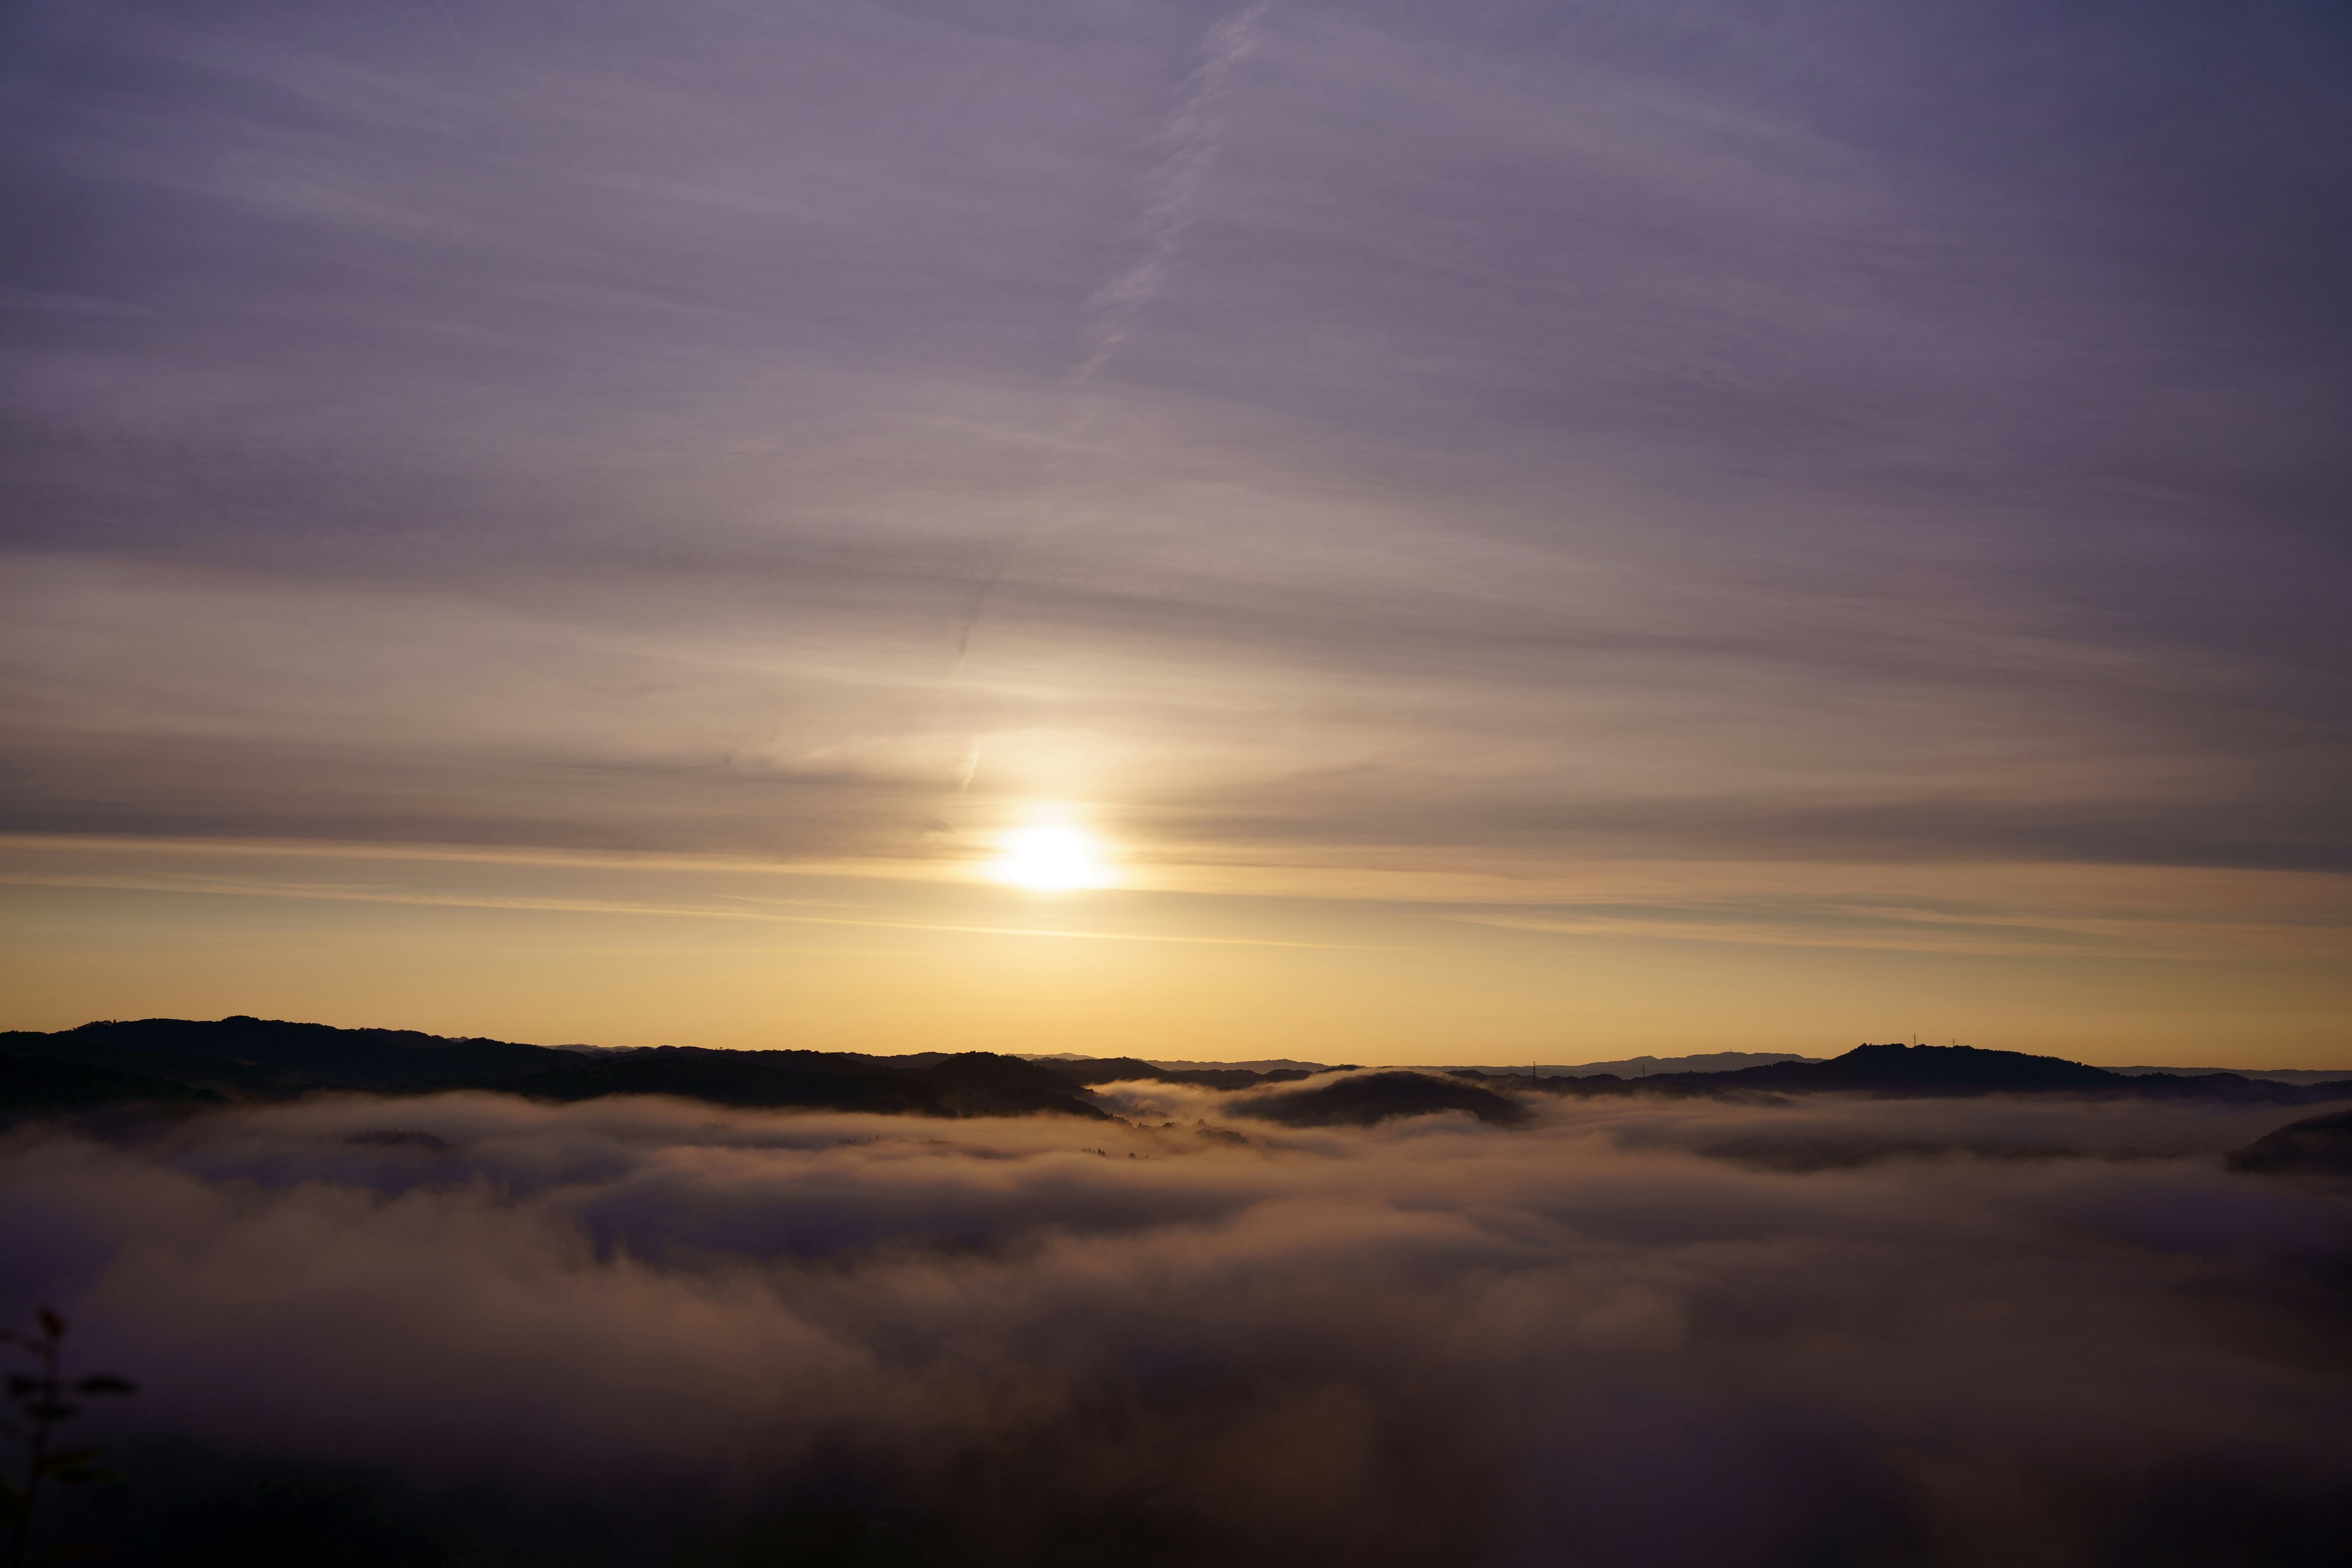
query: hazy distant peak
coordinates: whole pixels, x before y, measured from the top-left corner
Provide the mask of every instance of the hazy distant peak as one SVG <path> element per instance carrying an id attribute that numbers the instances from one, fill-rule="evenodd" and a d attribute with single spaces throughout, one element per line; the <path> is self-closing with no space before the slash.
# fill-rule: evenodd
<path id="1" fill-rule="evenodd" d="M 1532 1074 L 1538 1077 L 1584 1077 L 1609 1073 L 1622 1077 L 1637 1077 L 1648 1073 L 1697 1073 L 1727 1071 L 1781 1062 L 1808 1062 L 1827 1059 L 1791 1053 L 1724 1051 L 1677 1057 L 1640 1056 L 1616 1060 L 1563 1064 L 1546 1062 L 1508 1064 L 1471 1068 L 1489 1075 Z"/>
<path id="2" fill-rule="evenodd" d="M 2272 1080 L 2297 1084 L 2307 1084 L 2352 1079 L 2352 1068 L 2291 1069 L 2262 1069 L 2237 1068 L 2138 1065 L 2110 1068 L 2105 1069 L 2125 1076 L 2142 1076 L 2158 1074 L 2191 1077 L 2233 1074 L 2241 1078 Z"/>

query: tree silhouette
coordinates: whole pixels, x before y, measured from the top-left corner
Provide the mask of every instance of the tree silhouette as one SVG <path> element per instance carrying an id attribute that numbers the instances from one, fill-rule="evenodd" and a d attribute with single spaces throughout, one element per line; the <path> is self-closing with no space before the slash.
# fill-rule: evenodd
<path id="1" fill-rule="evenodd" d="M 27 1568 L 83 1554 L 81 1548 L 57 1548 L 36 1556 L 32 1552 L 33 1529 L 43 1484 L 79 1485 L 109 1478 L 97 1465 L 96 1448 L 52 1449 L 58 1427 L 79 1413 L 81 1399 L 94 1395 L 128 1394 L 136 1391 L 129 1381 L 107 1373 L 68 1379 L 61 1367 L 62 1343 L 68 1329 L 66 1319 L 46 1305 L 36 1313 L 37 1332 L 0 1330 L 0 1342 L 21 1350 L 37 1363 L 38 1372 L 13 1373 L 7 1378 L 6 1397 L 14 1417 L 0 1423 L 0 1431 L 24 1449 L 20 1476 L 0 1476 L 0 1521 L 9 1530 L 8 1568 Z"/>

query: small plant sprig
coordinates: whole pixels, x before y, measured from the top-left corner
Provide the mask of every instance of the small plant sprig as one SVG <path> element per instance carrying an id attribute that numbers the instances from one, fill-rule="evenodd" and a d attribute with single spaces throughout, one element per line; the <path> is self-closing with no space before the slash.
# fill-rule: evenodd
<path id="1" fill-rule="evenodd" d="M 46 1305 L 36 1313 L 37 1332 L 0 1330 L 0 1342 L 29 1354 L 39 1364 L 37 1373 L 10 1374 L 5 1396 L 14 1416 L 0 1422 L 0 1433 L 23 1448 L 22 1468 L 16 1476 L 0 1475 L 0 1521 L 8 1531 L 7 1568 L 30 1568 L 83 1554 L 81 1549 L 59 1548 L 35 1556 L 31 1550 L 36 1512 L 44 1484 L 79 1485 L 110 1478 L 97 1466 L 97 1448 L 52 1449 L 58 1427 L 80 1411 L 79 1400 L 89 1396 L 132 1394 L 135 1386 L 121 1377 L 100 1373 L 69 1380 L 61 1369 L 62 1343 L 68 1326 L 64 1317 Z"/>

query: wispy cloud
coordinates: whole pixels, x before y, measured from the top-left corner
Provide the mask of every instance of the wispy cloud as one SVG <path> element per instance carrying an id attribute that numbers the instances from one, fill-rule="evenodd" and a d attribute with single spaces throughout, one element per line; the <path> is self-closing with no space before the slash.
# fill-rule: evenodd
<path id="1" fill-rule="evenodd" d="M 2329 272 L 2348 204 L 2333 25 L 2298 15 L 2275 28 L 1799 8 L 1768 27 L 1738 7 L 1411 8 L 669 7 L 657 24 L 472 6 L 462 48 L 431 8 L 283 17 L 241 0 L 190 14 L 133 4 L 101 28 L 28 11 L 1 117 L 30 221 L 7 226 L 8 441 L 0 821 L 24 833 L 323 840 L 953 866 L 1000 820 L 1041 801 L 1083 804 L 1145 864 L 1265 889 L 1264 868 L 1428 900 L 1509 878 L 1562 904 L 1601 868 L 1670 860 L 1728 887 L 1749 867 L 1910 867 L 1927 904 L 1988 868 L 2131 867 L 2170 877 L 2168 908 L 2212 868 L 2342 877 L 2352 757 L 2341 581 L 2352 319 Z"/>
<path id="2" fill-rule="evenodd" d="M 716 904 L 676 905 L 611 900 L 571 899 L 475 893 L 436 892 L 334 885 L 313 881 L 275 883 L 202 876 L 47 874 L 0 870 L 0 885 L 439 907 L 639 916 L 929 931 L 982 936 L 1191 945 L 1289 948 L 1330 951 L 1382 951 L 1366 945 L 1246 938 L 933 922 L 784 912 Z"/>

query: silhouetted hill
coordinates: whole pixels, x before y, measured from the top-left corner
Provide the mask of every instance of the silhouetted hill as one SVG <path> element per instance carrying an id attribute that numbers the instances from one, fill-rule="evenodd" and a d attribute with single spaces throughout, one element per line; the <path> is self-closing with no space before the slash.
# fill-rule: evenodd
<path id="1" fill-rule="evenodd" d="M 2109 1069 L 2126 1076 L 2164 1075 L 2192 1078 L 2225 1074 L 2258 1080 L 2273 1080 L 2299 1085 L 2341 1080 L 2352 1076 L 2352 1069 L 2248 1068 L 2230 1069 L 2211 1067 L 2134 1065 L 2118 1067 Z"/>
<path id="2" fill-rule="evenodd" d="M 236 1017 L 210 1021 L 159 1019 L 95 1023 L 56 1033 L 0 1033 L 0 1113 L 41 1114 L 114 1104 L 200 1106 L 226 1101 L 284 1099 L 321 1089 L 404 1093 L 474 1088 L 566 1101 L 621 1094 L 667 1094 L 726 1105 L 947 1116 L 1051 1113 L 1095 1119 L 1108 1114 L 1087 1098 L 1087 1086 L 1122 1080 L 1158 1081 L 1256 1096 L 1234 1109 L 1298 1124 L 1376 1121 L 1392 1116 L 1457 1108 L 1496 1122 L 1515 1120 L 1517 1103 L 1496 1090 L 1524 1090 L 1528 1079 L 1402 1071 L 1361 1075 L 1277 1097 L 1257 1092 L 1313 1077 L 1303 1068 L 1165 1068 L 1134 1058 L 1033 1059 L 975 1051 L 883 1057 L 798 1050 L 721 1050 L 677 1047 L 601 1050 Z M 2303 1086 L 2231 1074 L 2125 1074 L 2048 1057 L 1974 1048 L 1867 1045 L 1829 1060 L 1788 1059 L 1731 1071 L 1544 1077 L 1533 1087 L 1558 1096 L 1706 1096 L 1841 1091 L 1895 1097 L 2047 1093 L 2292 1105 L 2352 1098 L 2352 1079 Z"/>
<path id="3" fill-rule="evenodd" d="M 1132 1058 L 1037 1058 L 1033 1065 L 1055 1073 L 1075 1083 L 1086 1086 L 1112 1081 L 1154 1080 L 1161 1079 L 1162 1070 L 1147 1062 Z"/>
<path id="4" fill-rule="evenodd" d="M 1242 1067 L 1206 1068 L 1168 1068 L 1137 1058 L 1064 1058 L 1038 1059 L 1035 1064 L 1084 1086 L 1119 1081 L 1161 1081 L 1228 1091 L 1251 1089 L 1265 1084 L 1305 1080 L 1315 1073 L 1302 1068 L 1254 1069 Z"/>
<path id="5" fill-rule="evenodd" d="M 2226 1160 L 2231 1170 L 2267 1174 L 2313 1174 L 2352 1175 L 2352 1110 L 2309 1118 L 2283 1127 L 2231 1153 Z"/>
<path id="6" fill-rule="evenodd" d="M 1077 1096 L 1067 1079 L 1018 1058 L 984 1053 L 952 1054 L 911 1069 L 885 1066 L 871 1058 L 799 1051 L 738 1051 L 663 1047 L 606 1057 L 573 1058 L 499 1087 L 534 1098 L 573 1100 L 615 1094 L 663 1094 L 741 1107 L 818 1109 L 880 1113 L 942 1115 L 1015 1115 L 1044 1111 L 1100 1119 L 1108 1114 Z"/>
<path id="7" fill-rule="evenodd" d="M 2184 1075 L 2160 1073 L 2125 1075 L 2127 1086 L 2111 1090 L 2116 1094 L 2141 1098 L 2229 1101 L 2232 1103 L 2292 1105 L 2352 1096 L 2352 1079 L 2302 1085 L 2219 1071 L 2211 1074 Z"/>
<path id="8" fill-rule="evenodd" d="M 116 1104 L 150 1104 L 192 1106 L 226 1103 L 224 1097 L 214 1091 L 178 1081 L 45 1056 L 0 1054 L 0 1112 L 28 1113 L 82 1110 Z"/>
<path id="9" fill-rule="evenodd" d="M 257 1096 L 317 1087 L 392 1089 L 492 1083 L 530 1074 L 575 1054 L 538 1047 L 479 1038 L 452 1039 L 413 1031 L 339 1028 L 322 1025 L 274 1021 L 239 1016 L 215 1021 L 161 1019 L 98 1022 L 50 1035 L 13 1032 L 0 1037 L 0 1050 L 26 1052 L 199 1084 L 232 1094 Z"/>
<path id="10" fill-rule="evenodd" d="M 1013 1115 L 1049 1111 L 1108 1120 L 1109 1114 L 1074 1094 L 1067 1079 L 1044 1067 L 1013 1057 L 981 1052 L 958 1054 L 907 1076 L 916 1078 L 955 1115 Z"/>
<path id="11" fill-rule="evenodd" d="M 1236 1112 L 1292 1126 L 1370 1125 L 1391 1118 L 1464 1110 L 1486 1122 L 1507 1125 L 1525 1120 L 1528 1112 L 1516 1101 L 1469 1083 L 1417 1072 L 1399 1071 L 1360 1074 L 1313 1088 L 1253 1097 L 1232 1108 Z"/>
<path id="12" fill-rule="evenodd" d="M 1612 1060 L 1569 1064 L 1547 1062 L 1466 1067 L 1447 1069 L 1454 1076 L 1527 1084 L 1557 1077 L 1600 1077 L 1636 1078 L 1656 1074 L 1681 1073 L 1716 1073 L 1777 1062 L 1820 1060 L 1791 1052 L 1721 1051 L 1665 1058 L 1644 1056 Z"/>
<path id="13" fill-rule="evenodd" d="M 851 1065 L 827 1071 L 793 1059 L 805 1053 L 764 1053 L 665 1047 L 604 1057 L 570 1058 L 522 1078 L 505 1080 L 494 1086 L 534 1099 L 572 1101 L 618 1095 L 667 1095 L 745 1108 L 800 1108 L 895 1113 L 947 1114 L 939 1099 L 905 1076 Z"/>
<path id="14" fill-rule="evenodd" d="M 0 1036 L 0 1110 L 42 1111 L 136 1102 L 195 1104 L 288 1098 L 311 1090 L 416 1091 L 481 1088 L 562 1101 L 623 1094 L 664 1094 L 742 1107 L 801 1108 L 943 1116 L 1053 1113 L 1104 1119 L 1068 1077 L 1016 1058 L 982 1053 L 929 1054 L 904 1059 L 803 1051 L 734 1051 L 668 1047 L 605 1052 L 548 1047 L 480 1038 L 452 1039 L 412 1031 L 352 1029 L 236 1016 L 214 1022 L 163 1019 L 100 1023 L 50 1034 L 17 1031 Z"/>
<path id="15" fill-rule="evenodd" d="M 1549 1092 L 1582 1096 L 1638 1093 L 1668 1096 L 1714 1095 L 1761 1091 L 1777 1093 L 1854 1092 L 1894 1098 L 1915 1098 L 2051 1093 L 2292 1105 L 2352 1096 L 2352 1079 L 2300 1086 L 2225 1073 L 2194 1076 L 2155 1074 L 2128 1075 L 2054 1058 L 1966 1047 L 1912 1046 L 1897 1044 L 1865 1045 L 1826 1061 L 1786 1061 L 1724 1072 L 1658 1074 L 1631 1080 L 1609 1075 L 1541 1079 L 1535 1087 Z"/>
<path id="16" fill-rule="evenodd" d="M 2117 1087 L 2131 1081 L 2104 1069 L 2055 1058 L 1965 1047 L 1918 1047 L 1898 1044 L 1864 1045 L 1828 1061 L 1773 1063 L 1711 1076 L 1740 1087 L 1792 1088 L 1922 1094 L 2056 1091 L 2077 1092 Z"/>

